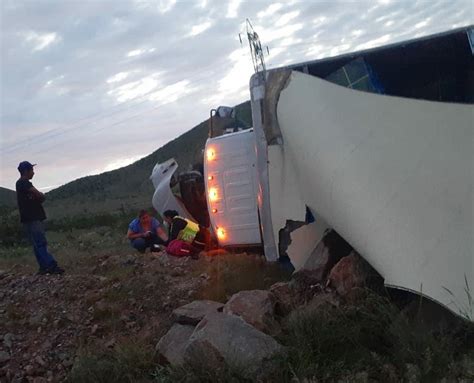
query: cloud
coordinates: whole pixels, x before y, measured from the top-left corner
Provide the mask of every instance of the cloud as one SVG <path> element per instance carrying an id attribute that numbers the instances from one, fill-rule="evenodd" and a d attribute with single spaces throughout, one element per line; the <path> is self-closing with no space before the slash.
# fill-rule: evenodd
<path id="1" fill-rule="evenodd" d="M 109 91 L 108 94 L 116 98 L 117 101 L 122 103 L 123 102 L 131 100 L 150 93 L 159 86 L 158 74 L 154 74 L 149 76 L 144 77 L 137 81 L 130 82 L 122 85 Z"/>
<path id="2" fill-rule="evenodd" d="M 137 155 L 129 157 L 119 158 L 115 159 L 112 161 L 106 164 L 102 169 L 90 172 L 92 173 L 90 174 L 99 174 L 105 172 L 114 170 L 123 167 L 127 166 L 133 163 L 146 156 L 148 154 L 143 154 L 141 155 Z"/>
<path id="3" fill-rule="evenodd" d="M 108 78 L 106 82 L 110 84 L 111 83 L 120 82 L 128 77 L 129 72 L 120 72 L 116 74 L 115 75 Z"/>
<path id="4" fill-rule="evenodd" d="M 207 21 L 200 24 L 194 25 L 189 33 L 189 36 L 196 36 L 202 33 L 211 27 L 212 24 L 211 21 Z"/>
<path id="5" fill-rule="evenodd" d="M 164 87 L 158 91 L 154 92 L 149 95 L 149 99 L 152 101 L 159 101 L 163 103 L 170 103 L 174 102 L 178 100 L 182 97 L 191 93 L 195 92 L 198 88 L 191 85 L 189 80 L 183 80 L 176 83 Z"/>
<path id="6" fill-rule="evenodd" d="M 390 41 L 391 36 L 389 33 L 378 38 L 371 40 L 368 41 L 355 47 L 356 50 L 362 50 L 380 46 Z"/>
<path id="7" fill-rule="evenodd" d="M 281 9 L 283 6 L 283 4 L 281 3 L 273 3 L 264 10 L 259 12 L 258 11 L 257 17 L 260 19 L 271 16 Z"/>
<path id="8" fill-rule="evenodd" d="M 46 48 L 50 45 L 61 40 L 57 33 L 53 32 L 49 33 L 38 33 L 34 31 L 29 31 L 23 34 L 26 42 L 33 44 L 33 51 L 40 51 Z"/>
<path id="9" fill-rule="evenodd" d="M 136 49 L 132 50 L 127 53 L 127 57 L 132 57 L 139 56 L 146 53 L 151 53 L 155 51 L 155 48 L 149 48 L 147 49 Z"/>
<path id="10" fill-rule="evenodd" d="M 238 10 L 242 0 L 230 0 L 229 3 L 227 11 L 226 18 L 236 18 L 238 15 Z"/>
<path id="11" fill-rule="evenodd" d="M 57 185 L 121 161 L 152 152 L 206 118 L 210 109 L 219 105 L 231 105 L 249 99 L 248 81 L 254 70 L 245 36 L 241 46 L 238 36 L 249 17 L 264 46 L 269 46 L 271 55 L 265 55 L 267 67 L 271 68 L 411 38 L 472 23 L 472 15 L 465 11 L 472 4 L 463 0 L 449 2 L 438 0 L 420 2 L 374 1 L 343 2 L 337 1 L 229 1 L 207 0 L 196 2 L 168 0 L 91 1 L 87 2 L 44 0 L 5 0 L 0 2 L 1 75 L 0 124 L 0 185 L 11 188 L 17 176 L 16 166 L 21 160 L 29 158 L 41 164 L 41 171 L 35 181 L 38 187 Z"/>
<path id="12" fill-rule="evenodd" d="M 293 11 L 282 15 L 276 22 L 275 25 L 276 27 L 280 27 L 286 25 L 292 20 L 298 17 L 300 13 L 300 11 Z"/>
<path id="13" fill-rule="evenodd" d="M 168 12 L 175 6 L 176 2 L 176 0 L 159 0 L 159 8 L 158 6 L 159 12 L 163 14 Z"/>
<path id="14" fill-rule="evenodd" d="M 418 29 L 423 28 L 429 25 L 430 21 L 430 18 L 428 18 L 420 22 L 415 24 L 415 29 Z"/>

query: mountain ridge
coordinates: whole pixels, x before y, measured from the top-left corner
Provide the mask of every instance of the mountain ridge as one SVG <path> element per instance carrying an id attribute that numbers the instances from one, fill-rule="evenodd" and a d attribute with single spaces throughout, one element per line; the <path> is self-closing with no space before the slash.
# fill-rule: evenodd
<path id="1" fill-rule="evenodd" d="M 0 207 L 7 208 L 11 208 L 15 207 L 17 202 L 16 199 L 16 192 L 13 190 L 7 188 L 1 187 L 0 188 Z"/>
<path id="2" fill-rule="evenodd" d="M 149 177 L 153 168 L 156 164 L 174 157 L 179 166 L 179 170 L 188 169 L 195 163 L 202 159 L 202 153 L 208 134 L 208 119 L 200 123 L 178 137 L 170 141 L 150 154 L 127 166 L 100 174 L 83 177 L 70 182 L 46 193 L 46 206 L 49 217 L 56 218 L 72 214 L 83 214 L 137 210 L 151 206 L 151 200 L 154 189 Z M 251 113 L 250 102 L 246 101 L 235 107 L 237 117 L 246 124 L 251 125 Z"/>

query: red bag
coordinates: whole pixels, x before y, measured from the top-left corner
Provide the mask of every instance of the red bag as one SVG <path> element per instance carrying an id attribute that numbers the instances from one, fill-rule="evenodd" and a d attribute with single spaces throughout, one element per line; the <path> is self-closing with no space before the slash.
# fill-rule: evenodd
<path id="1" fill-rule="evenodd" d="M 168 244 L 166 251 L 168 254 L 179 257 L 188 256 L 189 256 L 193 255 L 194 251 L 194 250 L 191 244 L 187 242 L 181 240 L 175 239 Z"/>

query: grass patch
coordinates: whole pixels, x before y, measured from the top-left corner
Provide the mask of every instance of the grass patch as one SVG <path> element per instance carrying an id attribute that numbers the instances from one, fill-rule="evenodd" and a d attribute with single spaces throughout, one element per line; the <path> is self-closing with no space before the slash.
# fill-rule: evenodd
<path id="1" fill-rule="evenodd" d="M 5 270 L 13 270 L 21 264 L 23 267 L 27 266 L 27 268 L 34 272 L 38 268 L 37 263 L 31 246 L 27 247 L 26 246 L 4 247 L 0 247 L 0 269 Z"/>
<path id="2" fill-rule="evenodd" d="M 87 267 L 92 260 L 82 256 L 113 254 L 123 254 L 130 253 L 131 249 L 125 238 L 125 234 L 129 223 L 133 217 L 132 213 L 122 213 L 118 214 L 103 214 L 86 216 L 72 216 L 66 218 L 46 221 L 46 236 L 48 240 L 48 249 L 63 267 L 69 271 L 73 270 L 78 271 L 83 265 Z M 0 215 L 0 269 L 7 270 L 18 264 L 31 266 L 33 272 L 38 268 L 32 247 L 27 240 L 22 226 L 16 213 L 8 215 Z"/>
<path id="3" fill-rule="evenodd" d="M 320 382 L 336 381 L 363 371 L 368 373 L 371 378 L 383 381 L 386 376 L 384 370 L 388 364 L 392 365 L 401 381 L 407 369 L 407 364 L 413 364 L 419 369 L 421 382 L 432 382 L 447 376 L 458 379 L 460 372 L 453 367 L 464 353 L 471 347 L 473 327 L 472 323 L 463 322 L 457 327 L 444 332 L 432 332 L 410 322 L 387 300 L 370 293 L 365 301 L 358 306 L 327 307 L 313 311 L 310 307 L 294 312 L 290 317 L 280 341 L 289 348 L 288 356 L 281 358 L 281 380 L 287 382 L 308 379 L 316 379 Z"/>
<path id="4" fill-rule="evenodd" d="M 66 381 L 70 383 L 109 383 L 113 382 L 118 383 L 149 382 L 153 378 L 153 374 L 156 370 L 155 352 L 152 346 L 134 341 L 117 344 L 112 350 L 102 349 L 97 350 L 97 345 L 83 348 L 79 351 L 78 356 Z"/>
<path id="5" fill-rule="evenodd" d="M 19 246 L 4 247 L 0 247 L 0 258 L 3 260 L 16 259 L 24 257 L 33 256 L 33 251 L 32 246 L 22 245 L 17 245 Z"/>
<path id="6" fill-rule="evenodd" d="M 21 223 L 18 211 L 10 212 L 11 211 L 5 212 L 0 212 L 0 247 L 12 247 L 20 245 L 26 245 L 27 243 L 25 236 L 23 227 Z"/>
<path id="7" fill-rule="evenodd" d="M 279 263 L 269 263 L 265 261 L 263 256 L 257 255 L 250 255 L 244 253 L 240 254 L 229 254 L 219 255 L 210 261 L 203 260 L 203 262 L 208 262 L 205 272 L 209 275 L 211 282 L 202 288 L 198 293 L 198 299 L 208 299 L 225 303 L 233 294 L 243 290 L 268 289 L 273 283 L 290 279 L 291 272 L 284 269 Z"/>
<path id="8" fill-rule="evenodd" d="M 74 215 L 48 221 L 48 227 L 52 230 L 66 232 L 79 229 L 88 230 L 100 227 L 119 228 L 125 231 L 132 219 L 135 218 L 137 213 L 134 211 L 132 212 L 124 212 L 117 214 L 104 213 L 94 214 L 82 214 Z"/>
<path id="9" fill-rule="evenodd" d="M 121 282 L 129 280 L 135 273 L 134 267 L 132 266 L 122 265 L 118 264 L 120 265 L 115 265 L 104 273 L 103 275 L 109 279 L 111 283 L 117 282 Z"/>
<path id="10" fill-rule="evenodd" d="M 242 369 L 224 366 L 210 370 L 203 368 L 198 365 L 194 365 L 177 368 L 173 368 L 168 366 L 158 366 L 152 374 L 153 381 L 161 383 L 231 383 L 250 383 L 253 381 L 245 378 L 244 378 Z"/>

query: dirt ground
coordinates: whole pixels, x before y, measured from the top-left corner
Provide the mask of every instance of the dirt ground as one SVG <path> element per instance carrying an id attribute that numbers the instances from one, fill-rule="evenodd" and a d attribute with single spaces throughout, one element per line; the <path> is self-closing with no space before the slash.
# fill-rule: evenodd
<path id="1" fill-rule="evenodd" d="M 172 310 L 195 299 L 210 299 L 224 301 L 235 292 L 246 289 L 267 288 L 276 281 L 287 279 L 290 275 L 276 265 L 267 265 L 261 255 L 244 253 L 232 254 L 221 252 L 217 254 L 202 256 L 197 260 L 171 257 L 164 253 L 136 254 L 124 245 L 116 255 L 111 251 L 96 254 L 94 248 L 86 247 L 72 256 L 63 256 L 59 259 L 68 272 L 62 276 L 35 276 L 35 266 L 31 256 L 25 262 L 21 262 L 22 257 L 0 262 L 0 382 L 59 382 L 66 379 L 81 350 L 95 348 L 105 349 L 132 342 L 153 348 L 160 338 L 171 326 L 170 314 Z M 59 247 L 59 253 L 68 253 Z"/>

